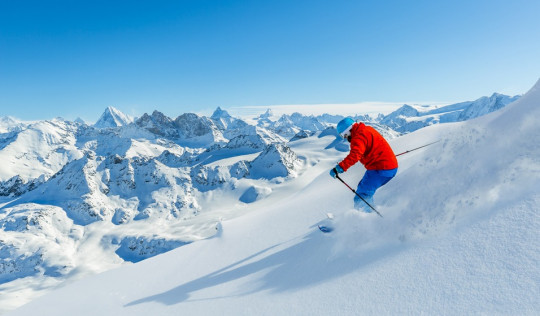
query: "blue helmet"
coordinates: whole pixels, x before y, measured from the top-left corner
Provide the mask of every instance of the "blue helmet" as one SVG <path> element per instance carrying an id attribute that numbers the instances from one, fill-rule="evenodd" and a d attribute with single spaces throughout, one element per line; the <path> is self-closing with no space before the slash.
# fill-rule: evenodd
<path id="1" fill-rule="evenodd" d="M 352 118 L 348 117 L 347 117 L 343 119 L 337 124 L 337 130 L 338 134 L 342 137 L 344 137 L 344 134 L 350 134 L 350 130 L 352 126 L 355 122 Z"/>

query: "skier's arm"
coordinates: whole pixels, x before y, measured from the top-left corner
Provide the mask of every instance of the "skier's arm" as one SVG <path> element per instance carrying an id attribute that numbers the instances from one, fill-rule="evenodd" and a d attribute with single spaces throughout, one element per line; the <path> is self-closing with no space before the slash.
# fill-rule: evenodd
<path id="1" fill-rule="evenodd" d="M 338 164 L 344 169 L 342 170 L 346 171 L 360 160 L 364 154 L 366 149 L 366 145 L 367 141 L 363 135 L 358 135 L 358 136 L 351 138 L 350 149 L 349 154 Z"/>

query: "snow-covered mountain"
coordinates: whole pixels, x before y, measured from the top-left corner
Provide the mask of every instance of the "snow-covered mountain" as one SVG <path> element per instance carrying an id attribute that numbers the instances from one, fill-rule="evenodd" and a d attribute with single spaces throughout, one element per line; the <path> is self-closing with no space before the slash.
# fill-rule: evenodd
<path id="1" fill-rule="evenodd" d="M 4 134 L 15 131 L 21 130 L 26 124 L 14 118 L 9 116 L 4 116 L 6 117 L 0 117 L 0 134 Z"/>
<path id="2" fill-rule="evenodd" d="M 203 147 L 226 142 L 227 141 L 213 121 L 209 118 L 192 113 L 186 113 L 179 116 L 175 119 L 170 118 L 158 111 L 154 111 L 151 115 L 145 114 L 135 122 L 135 125 L 153 134 L 157 138 L 161 137 L 172 140 L 183 146 L 192 147 Z"/>
<path id="3" fill-rule="evenodd" d="M 61 120 L 42 121 L 18 125 L 0 134 L 0 223 L 0 282 L 5 290 L 0 299 L 1 310 L 11 309 L 67 279 L 75 279 L 111 269 L 125 262 L 137 262 L 178 247 L 187 248 L 221 231 L 223 221 L 246 218 L 246 214 L 266 210 L 284 200 L 295 200 L 294 192 L 302 191 L 313 196 L 311 202 L 319 199 L 322 193 L 308 188 L 309 182 L 320 188 L 328 185 L 317 178 L 342 158 L 349 145 L 335 134 L 336 115 L 308 116 L 297 113 L 276 118 L 269 111 L 259 117 L 254 125 L 233 117 L 218 107 L 210 118 L 188 112 L 173 119 L 156 110 L 132 122 L 124 121 L 113 126 L 94 126 Z M 399 133 L 380 123 L 381 117 L 358 116 L 357 118 L 375 127 L 399 149 L 407 149 Z M 478 102 L 469 115 L 475 115 L 496 109 L 506 102 L 504 97 L 499 101 Z M 294 215 L 298 204 L 281 205 Z M 20 287 L 27 287 L 27 295 L 18 295 Z M 326 212 L 317 205 L 315 213 Z M 102 117 L 114 112 L 109 107 Z M 304 222 L 292 221 L 294 227 Z M 421 138 L 410 144 L 426 140 Z"/>
<path id="4" fill-rule="evenodd" d="M 99 128 L 114 128 L 127 125 L 133 122 L 133 118 L 123 113 L 119 110 L 111 106 L 109 106 L 104 112 L 99 119 L 94 125 L 94 127 Z"/>
<path id="5" fill-rule="evenodd" d="M 250 176 L 254 178 L 259 178 L 272 179 L 278 177 L 283 177 L 296 176 L 296 171 L 300 169 L 301 161 L 293 151 L 287 146 L 280 144 L 272 144 L 267 147 L 251 164 Z"/>
<path id="6" fill-rule="evenodd" d="M 25 278 L 41 283 L 64 278 L 78 271 L 94 271 L 95 260 L 86 257 L 84 250 L 90 247 L 99 248 L 100 269 L 127 261 L 135 262 L 212 235 L 221 215 L 212 213 L 206 202 L 218 191 L 235 192 L 239 188 L 246 191 L 252 188 L 267 187 L 260 192 L 271 190 L 266 181 L 276 181 L 274 185 L 299 175 L 304 161 L 289 149 L 284 138 L 266 129 L 250 125 L 218 109 L 212 119 L 187 112 L 174 120 L 157 111 L 150 115 L 146 114 L 133 123 L 106 128 L 59 120 L 36 122 L 3 134 L 0 156 L 4 162 L 0 168 L 0 241 L 0 282 L 16 283 Z M 193 230 L 187 228 L 182 234 L 170 232 L 202 220 Z M 161 233 L 154 231 L 154 223 L 165 223 L 168 228 Z M 241 204 L 250 203 L 251 199 L 241 198 L 242 192 L 237 192 L 234 199 Z M 95 227 L 100 227 L 93 238 L 87 236 Z M 58 256 L 58 247 L 65 248 L 66 252 Z M 258 171 L 265 165 L 264 174 Z M 104 113 L 113 113 L 109 107 Z"/>
<path id="7" fill-rule="evenodd" d="M 517 100 L 519 96 L 512 97 L 496 93 L 491 96 L 480 98 L 474 101 L 463 102 L 438 108 L 434 108 L 430 106 L 419 106 L 405 105 L 393 112 L 380 118 L 378 122 L 393 129 L 394 130 L 401 133 L 408 133 L 427 126 L 440 123 L 459 122 L 475 118 L 500 109 Z"/>
<path id="8" fill-rule="evenodd" d="M 55 119 L 50 121 L 41 121 L 30 124 L 20 129 L 4 134 L 0 134 L 0 173 L 0 181 L 5 181 L 13 177 L 18 176 L 24 181 L 28 181 L 43 176 L 47 178 L 59 171 L 66 163 L 81 156 L 76 144 L 77 140 L 76 135 L 79 127 L 76 123 Z"/>
<path id="9" fill-rule="evenodd" d="M 227 111 L 223 110 L 219 107 L 218 107 L 211 116 L 210 118 L 221 131 L 233 131 L 245 128 L 250 124 L 240 119 L 232 117 Z"/>

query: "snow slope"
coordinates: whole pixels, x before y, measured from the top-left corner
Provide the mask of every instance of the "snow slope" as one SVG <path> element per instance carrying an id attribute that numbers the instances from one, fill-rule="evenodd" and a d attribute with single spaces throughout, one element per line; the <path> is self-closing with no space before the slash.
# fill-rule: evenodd
<path id="1" fill-rule="evenodd" d="M 440 139 L 439 143 L 400 157 L 400 169 L 396 178 L 378 192 L 374 201 L 385 218 L 352 212 L 352 195 L 341 183 L 330 178 L 326 172 L 345 154 L 328 145 L 335 141 L 331 136 L 309 137 L 290 143 L 291 149 L 306 161 L 297 179 L 275 188 L 270 196 L 252 203 L 248 214 L 221 223 L 218 233 L 213 238 L 185 245 L 162 255 L 69 284 L 20 308 L 9 315 L 80 315 L 255 315 L 321 315 L 331 313 L 343 315 L 372 314 L 493 314 L 532 315 L 540 313 L 540 237 L 540 145 L 540 81 L 528 93 L 502 110 L 465 122 L 431 126 L 392 140 L 391 145 L 397 153 Z M 336 214 L 336 232 L 329 235 L 321 234 L 315 226 L 330 211 Z M 363 172 L 362 166 L 355 166 L 342 177 L 354 185 Z M 224 202 L 221 207 L 234 209 L 234 205 Z"/>

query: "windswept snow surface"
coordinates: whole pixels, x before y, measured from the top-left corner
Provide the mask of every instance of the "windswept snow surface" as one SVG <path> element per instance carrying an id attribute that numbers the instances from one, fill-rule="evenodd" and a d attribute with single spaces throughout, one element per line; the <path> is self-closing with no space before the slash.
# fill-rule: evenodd
<path id="1" fill-rule="evenodd" d="M 439 143 L 400 157 L 398 176 L 375 195 L 375 202 L 384 219 L 372 214 L 359 214 L 352 210 L 352 194 L 341 183 L 330 178 L 326 172 L 345 154 L 328 145 L 335 140 L 331 136 L 303 138 L 289 144 L 306 163 L 299 177 L 276 188 L 270 196 L 250 204 L 252 210 L 246 215 L 222 222 L 216 237 L 186 245 L 162 255 L 69 284 L 22 307 L 8 315 L 119 315 L 286 315 L 431 314 L 435 315 L 486 314 L 538 315 L 540 311 L 540 219 L 540 81 L 530 92 L 502 110 L 471 121 L 431 126 L 392 140 L 391 145 L 397 153 L 440 139 Z M 322 234 L 315 225 L 325 218 L 328 211 L 334 213 L 337 228 L 333 234 Z M 354 186 L 364 171 L 358 164 L 342 177 Z M 223 208 L 233 207 L 224 203 Z"/>

